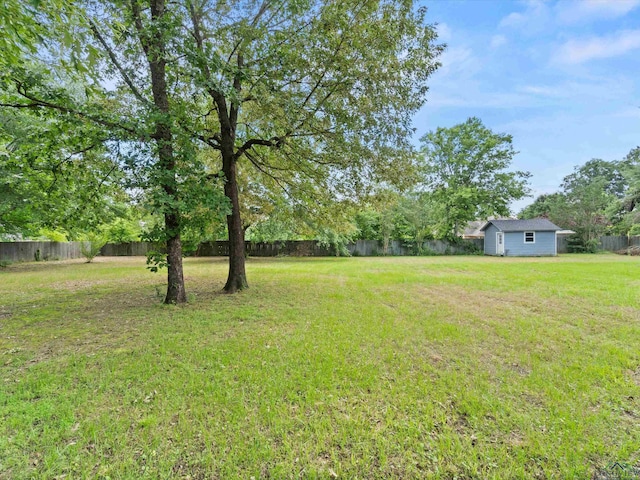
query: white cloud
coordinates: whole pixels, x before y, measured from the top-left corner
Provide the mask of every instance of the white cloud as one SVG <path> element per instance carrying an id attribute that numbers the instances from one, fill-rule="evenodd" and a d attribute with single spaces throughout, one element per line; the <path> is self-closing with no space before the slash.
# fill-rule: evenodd
<path id="1" fill-rule="evenodd" d="M 525 14 L 514 12 L 508 15 L 501 20 L 498 27 L 516 27 L 521 25 L 527 21 Z"/>
<path id="2" fill-rule="evenodd" d="M 558 21 L 565 24 L 571 24 L 585 21 L 617 18 L 625 15 L 636 8 L 640 6 L 640 0 L 566 0 L 558 3 L 555 9 Z"/>
<path id="3" fill-rule="evenodd" d="M 638 106 L 630 106 L 614 113 L 612 116 L 618 118 L 635 118 L 640 119 L 640 105 Z"/>
<path id="4" fill-rule="evenodd" d="M 491 40 L 490 44 L 492 48 L 497 48 L 506 44 L 507 42 L 507 38 L 503 35 L 494 35 Z"/>
<path id="5" fill-rule="evenodd" d="M 604 77 L 593 77 L 588 81 L 576 81 L 570 80 L 555 84 L 548 85 L 542 84 L 529 84 L 515 88 L 517 92 L 532 95 L 538 98 L 547 100 L 554 103 L 571 99 L 578 99 L 587 100 L 591 103 L 598 101 L 620 101 L 626 98 L 632 98 L 635 90 L 635 83 L 633 79 L 622 75 Z"/>
<path id="6" fill-rule="evenodd" d="M 457 76 L 461 76 L 468 77 L 472 76 L 481 69 L 481 63 L 470 48 L 466 47 L 452 47 L 446 49 L 439 59 L 442 65 L 436 73 L 441 76 L 445 74 L 445 76 L 453 74 Z"/>
<path id="7" fill-rule="evenodd" d="M 568 41 L 561 46 L 554 57 L 554 61 L 558 63 L 579 64 L 595 59 L 609 58 L 623 55 L 633 50 L 640 48 L 640 30 L 625 30 L 606 37 L 594 37 L 587 39 L 580 40 L 574 39 Z"/>
<path id="8" fill-rule="evenodd" d="M 522 12 L 513 12 L 503 18 L 499 23 L 499 28 L 526 28 L 526 31 L 533 32 L 538 31 L 548 25 L 549 9 L 545 2 L 541 0 L 530 0 L 526 2 L 526 9 Z"/>
<path id="9" fill-rule="evenodd" d="M 452 37 L 452 32 L 450 27 L 445 23 L 438 23 L 436 27 L 436 29 L 438 36 L 438 40 L 442 42 L 448 42 Z"/>

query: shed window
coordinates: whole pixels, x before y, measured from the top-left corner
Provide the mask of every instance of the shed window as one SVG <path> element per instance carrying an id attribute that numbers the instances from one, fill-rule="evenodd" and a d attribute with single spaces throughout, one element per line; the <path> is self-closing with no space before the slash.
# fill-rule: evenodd
<path id="1" fill-rule="evenodd" d="M 524 242 L 527 243 L 535 243 L 535 232 L 524 232 Z"/>

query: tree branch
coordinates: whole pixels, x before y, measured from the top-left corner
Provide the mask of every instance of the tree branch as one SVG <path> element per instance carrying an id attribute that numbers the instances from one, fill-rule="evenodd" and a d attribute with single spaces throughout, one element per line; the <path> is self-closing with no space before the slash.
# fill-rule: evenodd
<path id="1" fill-rule="evenodd" d="M 291 186 L 291 184 L 285 180 L 275 176 L 263 168 L 262 164 L 258 161 L 252 155 L 247 152 L 246 156 L 249 160 L 255 167 L 257 169 L 262 173 L 273 180 L 289 197 L 292 197 L 291 193 L 283 183 Z"/>
<path id="2" fill-rule="evenodd" d="M 33 103 L 23 104 L 0 103 L 0 107 L 23 108 L 47 108 L 74 115 L 86 119 L 103 126 L 122 130 L 135 136 L 138 136 L 138 132 L 134 129 L 121 124 L 100 118 L 75 109 L 60 105 L 54 103 L 39 99 L 29 94 L 22 88 L 20 83 L 17 81 L 18 93 Z"/>
<path id="3" fill-rule="evenodd" d="M 231 129 L 227 108 L 226 99 L 220 92 L 211 87 L 207 87 L 207 91 L 214 101 L 216 105 L 219 119 L 221 124 L 221 128 L 227 128 Z M 204 42 L 200 27 L 200 23 L 198 15 L 192 1 L 188 1 L 188 7 L 193 27 L 192 36 L 194 37 L 198 51 L 202 54 L 204 53 L 203 42 Z M 200 67 L 207 80 L 211 83 L 212 78 L 210 69 L 206 63 L 200 62 L 201 63 Z"/>
<path id="4" fill-rule="evenodd" d="M 140 7 L 136 0 L 131 0 L 130 5 L 135 27 L 138 33 L 138 37 L 146 57 L 149 58 L 149 54 L 150 48 L 144 32 L 144 26 L 142 22 L 141 16 Z"/>
<path id="5" fill-rule="evenodd" d="M 260 18 L 267 10 L 269 6 L 269 0 L 264 0 L 251 23 L 251 27 L 255 27 Z M 233 57 L 235 53 L 241 45 L 244 39 L 239 39 L 236 43 L 234 47 L 228 57 L 227 62 L 228 64 Z"/>
<path id="6" fill-rule="evenodd" d="M 58 178 L 58 171 L 62 165 L 70 160 L 75 156 L 80 154 L 85 153 L 99 146 L 101 142 L 98 143 L 94 143 L 85 148 L 73 152 L 67 156 L 51 168 L 51 172 L 53 173 L 54 178 L 53 180 L 47 189 L 47 193 L 50 193 L 57 182 Z"/>
<path id="7" fill-rule="evenodd" d="M 218 134 L 214 134 L 213 136 L 209 137 L 199 134 L 195 134 L 196 138 L 198 138 L 198 139 L 212 148 L 216 150 L 221 150 L 221 146 L 219 142 L 219 138 L 220 138 Z"/>
<path id="8" fill-rule="evenodd" d="M 104 48 L 113 64 L 120 73 L 124 81 L 128 86 L 135 97 L 144 104 L 148 106 L 152 105 L 152 103 L 142 95 L 118 60 L 115 54 L 99 31 L 98 27 L 95 24 L 92 19 L 89 19 L 90 27 L 95 37 Z"/>
<path id="9" fill-rule="evenodd" d="M 245 142 L 237 151 L 235 155 L 235 159 L 238 159 L 245 153 L 254 146 L 257 145 L 280 148 L 282 145 L 284 140 L 279 137 L 274 137 L 270 140 L 256 139 L 251 139 Z"/>

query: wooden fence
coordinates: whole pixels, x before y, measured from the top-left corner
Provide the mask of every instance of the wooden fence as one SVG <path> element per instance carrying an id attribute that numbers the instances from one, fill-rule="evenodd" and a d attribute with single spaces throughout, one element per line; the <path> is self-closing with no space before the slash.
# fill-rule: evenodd
<path id="1" fill-rule="evenodd" d="M 352 256 L 362 256 L 391 255 L 398 256 L 422 254 L 462 254 L 483 250 L 483 239 L 476 239 L 454 244 L 438 240 L 425 241 L 419 250 L 413 245 L 397 240 L 389 242 L 386 251 L 381 241 L 371 240 L 360 240 L 346 246 Z M 0 242 L 0 261 L 16 262 L 21 261 L 60 260 L 82 258 L 81 249 L 81 242 L 53 242 L 28 241 L 24 242 Z M 316 241 L 278 241 L 270 243 L 245 242 L 248 255 L 257 257 L 282 256 L 333 256 L 337 254 L 336 249 L 330 246 L 323 245 Z M 101 256 L 144 256 L 156 247 L 151 243 L 145 242 L 133 242 L 118 244 L 106 244 L 101 251 Z M 617 251 L 633 245 L 640 245 L 640 236 L 629 237 L 623 236 L 606 236 L 600 238 L 600 250 Z M 192 255 L 196 256 L 228 256 L 228 241 L 202 243 Z M 562 236 L 558 238 L 558 253 L 567 253 L 567 238 Z"/>
<path id="2" fill-rule="evenodd" d="M 626 248 L 630 245 L 629 242 L 629 237 L 623 236 L 605 236 L 600 238 L 601 248 L 603 250 L 612 251 L 614 252 Z"/>
<path id="3" fill-rule="evenodd" d="M 20 242 L 0 242 L 0 261 L 7 261 L 11 262 L 24 261 L 57 260 L 64 260 L 78 258 L 82 258 L 80 242 L 60 242 L 38 241 L 22 241 Z"/>
<path id="4" fill-rule="evenodd" d="M 386 253 L 382 241 L 372 240 L 359 240 L 346 246 L 348 253 L 354 256 L 371 256 L 386 255 L 401 256 L 432 253 L 437 254 L 461 254 L 482 251 L 483 245 L 483 240 L 465 240 L 458 244 L 437 240 L 425 241 L 420 249 L 413 245 L 398 240 L 390 241 Z M 312 240 L 301 241 L 245 242 L 246 251 L 249 256 L 262 257 L 285 256 L 335 256 L 339 254 L 335 247 L 326 245 Z M 155 248 L 153 244 L 141 242 L 105 245 L 101 251 L 102 256 L 121 256 L 144 255 Z M 199 257 L 220 256 L 228 256 L 229 252 L 228 241 L 204 242 L 190 255 Z"/>
<path id="5" fill-rule="evenodd" d="M 147 242 L 130 242 L 126 243 L 109 243 L 103 246 L 100 252 L 101 256 L 146 256 L 147 253 L 157 248 L 153 243 Z"/>

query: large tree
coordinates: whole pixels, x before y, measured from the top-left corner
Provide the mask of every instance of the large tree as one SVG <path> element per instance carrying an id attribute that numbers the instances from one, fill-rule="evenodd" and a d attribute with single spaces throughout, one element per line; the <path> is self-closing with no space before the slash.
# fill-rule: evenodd
<path id="1" fill-rule="evenodd" d="M 431 192 L 430 196 L 441 212 L 437 229 L 439 237 L 454 238 L 465 225 L 469 221 L 494 215 L 509 215 L 509 202 L 523 198 L 528 194 L 528 172 L 509 170 L 513 157 L 516 153 L 512 145 L 512 136 L 493 132 L 477 118 L 469 118 L 466 122 L 447 128 L 440 128 L 421 137 L 422 155 L 427 187 Z"/>
<path id="2" fill-rule="evenodd" d="M 631 235 L 636 235 L 640 234 L 640 147 L 634 147 L 629 153 L 621 162 L 622 170 L 628 186 L 623 197 L 619 201 L 613 208 L 613 216 L 615 220 L 619 220 L 618 225 L 621 232 Z"/>
<path id="3" fill-rule="evenodd" d="M 285 186 L 312 181 L 315 187 L 342 199 L 379 178 L 401 179 L 403 168 L 409 164 L 411 116 L 425 102 L 428 78 L 436 67 L 441 47 L 435 45 L 435 28 L 425 23 L 425 9 L 416 9 L 411 1 L 375 0 L 334 2 L 310 0 L 297 1 L 117 0 L 102 2 L 87 0 L 71 4 L 62 15 L 58 10 L 42 16 L 53 48 L 43 55 L 30 54 L 30 60 L 47 64 L 48 71 L 85 87 L 81 96 L 50 95 L 22 79 L 24 72 L 11 72 L 12 99 L 3 103 L 16 107 L 49 108 L 104 126 L 155 160 L 151 186 L 165 219 L 164 233 L 167 245 L 169 268 L 167 302 L 183 302 L 185 297 L 180 254 L 183 200 L 191 192 L 182 188 L 182 172 L 189 172 L 199 149 L 209 147 L 218 165 L 202 175 L 203 182 L 222 178 L 229 207 L 227 226 L 230 243 L 229 274 L 224 289 L 231 293 L 247 286 L 239 184 L 240 162 L 244 162 Z M 60 57 L 58 46 L 66 47 Z"/>
<path id="4" fill-rule="evenodd" d="M 600 159 L 591 159 L 582 165 L 575 167 L 573 172 L 564 178 L 561 187 L 564 193 L 569 194 L 574 191 L 594 183 L 599 183 L 605 193 L 621 198 L 625 195 L 628 184 L 624 174 L 625 162 L 613 161 L 607 161 Z"/>
<path id="5" fill-rule="evenodd" d="M 238 163 L 243 159 L 264 174 L 289 187 L 310 180 L 324 192 L 337 196 L 350 196 L 355 188 L 383 173 L 394 160 L 402 161 L 397 149 L 409 149 L 410 117 L 425 101 L 426 81 L 436 66 L 435 58 L 439 51 L 432 43 L 435 38 L 434 29 L 424 23 L 424 10 L 415 11 L 412 2 L 375 1 L 353 2 L 267 2 L 240 1 L 229 3 L 200 2 L 188 4 L 192 42 L 186 43 L 185 50 L 193 67 L 192 78 L 205 98 L 200 138 L 219 153 L 225 181 L 225 192 L 232 206 L 228 221 L 230 248 L 230 268 L 225 290 L 232 292 L 247 286 L 244 259 L 244 242 L 238 194 Z"/>
<path id="6" fill-rule="evenodd" d="M 137 173 L 143 171 L 157 208 L 164 216 L 163 238 L 166 242 L 166 264 L 168 271 L 167 303 L 186 302 L 182 265 L 180 199 L 176 169 L 181 152 L 176 134 L 176 105 L 171 105 L 169 99 L 175 88 L 169 83 L 177 78 L 166 70 L 169 57 L 173 53 L 168 41 L 175 36 L 179 26 L 172 22 L 163 0 L 150 1 L 145 9 L 138 1 L 105 3 L 92 1 L 71 3 L 42 2 L 41 9 L 16 11 L 14 22 L 25 25 L 45 25 L 46 29 L 40 29 L 38 47 L 8 49 L 10 55 L 20 54 L 22 62 L 3 61 L 11 66 L 2 75 L 2 106 L 20 110 L 31 109 L 36 116 L 42 110 L 57 112 L 60 118 L 70 117 L 90 125 L 101 127 L 105 132 L 105 146 L 111 141 L 122 143 Z M 19 38 L 23 27 L 16 30 L 14 40 Z M 121 88 L 113 88 L 114 81 Z"/>
<path id="7" fill-rule="evenodd" d="M 598 237 L 604 234 L 607 229 L 619 229 L 614 224 L 620 224 L 621 218 L 617 211 L 628 193 L 629 182 L 624 173 L 632 163 L 628 158 L 622 161 L 607 161 L 599 159 L 592 159 L 584 164 L 575 167 L 573 172 L 564 178 L 561 186 L 565 200 L 564 204 L 558 205 L 555 216 L 568 227 L 575 230 L 579 245 L 587 251 L 595 251 L 598 243 Z"/>
<path id="8" fill-rule="evenodd" d="M 596 178 L 592 182 L 576 186 L 563 196 L 564 201 L 557 204 L 552 215 L 552 220 L 565 228 L 574 229 L 580 247 L 586 251 L 595 251 L 599 242 L 598 238 L 605 233 L 605 229 L 610 225 L 610 221 L 606 213 L 607 207 L 615 202 L 616 198 L 613 194 L 607 193 L 607 181 L 603 178 Z"/>

